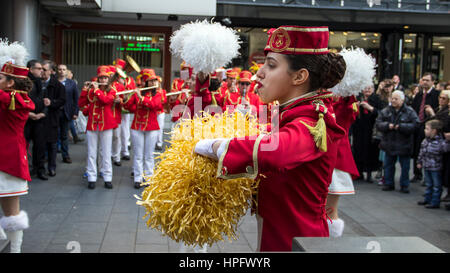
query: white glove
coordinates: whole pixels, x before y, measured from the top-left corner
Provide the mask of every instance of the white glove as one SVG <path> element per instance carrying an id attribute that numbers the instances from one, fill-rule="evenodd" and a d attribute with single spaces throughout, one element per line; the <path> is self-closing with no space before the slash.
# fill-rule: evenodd
<path id="1" fill-rule="evenodd" d="M 220 156 L 224 149 L 226 142 L 229 139 L 222 138 L 218 138 L 216 139 L 208 139 L 200 140 L 196 145 L 194 149 L 195 153 L 211 158 L 217 160 Z M 221 141 L 221 144 L 218 150 L 216 155 L 213 150 L 213 144 L 217 141 Z M 222 145 L 224 147 L 221 149 Z"/>

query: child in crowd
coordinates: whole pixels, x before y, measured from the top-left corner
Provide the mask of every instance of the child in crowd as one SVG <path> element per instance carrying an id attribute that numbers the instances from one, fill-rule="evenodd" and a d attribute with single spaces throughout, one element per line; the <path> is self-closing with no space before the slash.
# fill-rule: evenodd
<path id="1" fill-rule="evenodd" d="M 425 205 L 426 208 L 440 208 L 440 199 L 442 192 L 442 179 L 441 174 L 443 153 L 450 150 L 450 143 L 443 138 L 442 133 L 442 123 L 438 120 L 431 120 L 425 123 L 425 139 L 422 141 L 417 163 L 417 168 L 424 168 L 426 188 L 425 196 L 424 200 L 417 203 L 420 205 Z"/>

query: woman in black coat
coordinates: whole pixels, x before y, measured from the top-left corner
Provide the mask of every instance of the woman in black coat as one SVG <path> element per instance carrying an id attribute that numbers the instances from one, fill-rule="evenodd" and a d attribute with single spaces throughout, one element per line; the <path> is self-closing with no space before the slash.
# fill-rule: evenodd
<path id="1" fill-rule="evenodd" d="M 366 181 L 372 183 L 372 172 L 377 170 L 381 167 L 381 163 L 379 160 L 379 143 L 373 136 L 373 132 L 376 119 L 378 115 L 378 110 L 380 110 L 381 101 L 378 95 L 374 93 L 374 87 L 372 86 L 364 89 L 357 103 L 359 106 L 359 114 L 353 125 L 352 132 L 353 130 L 353 155 L 359 172 L 364 179 L 363 172 L 367 172 Z"/>

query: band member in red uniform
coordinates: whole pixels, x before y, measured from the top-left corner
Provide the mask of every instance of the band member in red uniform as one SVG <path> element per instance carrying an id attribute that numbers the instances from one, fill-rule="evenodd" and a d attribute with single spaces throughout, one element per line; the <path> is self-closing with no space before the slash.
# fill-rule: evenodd
<path id="1" fill-rule="evenodd" d="M 116 98 L 116 91 L 109 81 L 110 79 L 108 74 L 109 66 L 99 66 L 97 69 L 97 75 L 98 83 L 93 83 L 92 87 L 88 92 L 89 108 L 89 112 L 86 135 L 88 148 L 87 161 L 88 189 L 94 189 L 97 178 L 97 149 L 100 144 L 101 161 L 100 168 L 105 184 L 105 188 L 111 189 L 113 176 L 111 160 L 111 154 L 113 130 L 118 127 L 116 120 L 113 115 L 113 107 L 114 103 L 121 103 L 120 98 Z"/>
<path id="2" fill-rule="evenodd" d="M 239 106 L 238 108 L 246 112 L 249 112 L 255 116 L 257 116 L 259 107 L 261 103 L 259 97 L 255 94 L 250 92 L 250 87 L 252 83 L 252 75 L 250 71 L 243 70 L 239 75 L 238 86 L 240 95 L 238 104 Z"/>
<path id="3" fill-rule="evenodd" d="M 217 176 L 224 179 L 243 177 L 256 178 L 260 179 L 257 212 L 260 251 L 291 251 L 293 237 L 329 237 L 326 210 L 326 201 L 333 170 L 336 163 L 338 145 L 336 143 L 346 134 L 333 117 L 331 101 L 332 93 L 325 90 L 337 84 L 344 76 L 346 65 L 342 56 L 329 52 L 327 47 L 329 36 L 328 27 L 312 27 L 282 26 L 269 32 L 269 38 L 265 48 L 266 58 L 264 65 L 257 73 L 257 80 L 261 98 L 266 103 L 278 100 L 280 104 L 279 114 L 274 116 L 272 124 L 279 122 L 279 130 L 275 130 L 273 125 L 271 134 L 243 139 L 230 139 L 226 140 L 214 139 L 201 140 L 196 144 L 195 152 L 218 160 Z"/>
<path id="4" fill-rule="evenodd" d="M 158 139 L 156 145 L 156 149 L 158 150 L 162 150 L 163 146 L 163 132 L 165 120 L 165 114 L 167 101 L 166 90 L 162 89 L 161 86 L 162 78 L 158 76 L 156 76 L 158 81 L 157 82 L 157 83 L 159 87 L 157 90 L 161 97 L 161 108 L 158 110 L 157 115 L 157 119 L 159 127 L 160 127 L 158 135 Z"/>
<path id="5" fill-rule="evenodd" d="M 122 166 L 120 161 L 121 157 L 121 134 L 122 112 L 122 107 L 123 103 L 124 95 L 119 95 L 120 102 L 115 102 L 113 106 L 113 116 L 116 120 L 118 127 L 113 130 L 112 149 L 112 158 L 114 166 Z M 124 83 L 125 85 L 124 79 L 120 77 L 116 70 L 117 65 L 115 66 L 110 66 L 109 74 L 112 85 L 117 92 L 124 91 L 125 89 Z"/>
<path id="6" fill-rule="evenodd" d="M 193 68 L 189 65 L 188 65 L 183 61 L 180 67 L 180 78 L 175 78 L 172 83 L 171 92 L 175 92 L 185 90 L 190 90 L 193 82 L 195 82 L 195 78 L 193 78 Z M 176 96 L 169 96 L 168 99 L 169 106 L 172 113 L 172 117 L 171 119 L 174 123 L 180 119 L 184 111 L 173 111 L 174 107 L 178 105 L 186 105 L 187 102 L 190 96 L 190 94 L 183 92 Z"/>
<path id="7" fill-rule="evenodd" d="M 355 96 L 341 97 L 334 96 L 333 99 L 333 107 L 337 124 L 341 126 L 345 131 L 345 137 L 339 141 L 336 165 L 332 177 L 332 182 L 329 188 L 329 194 L 327 200 L 327 212 L 330 218 L 328 220 L 330 235 L 330 237 L 338 237 L 342 236 L 344 225 L 344 221 L 338 217 L 338 203 L 340 195 L 350 195 L 355 193 L 353 185 L 353 180 L 360 176 L 353 157 L 348 135 L 350 127 L 356 119 L 358 113 L 358 109 Z"/>
<path id="8" fill-rule="evenodd" d="M 0 218 L 0 240 L 9 239 L 11 243 L 10 252 L 15 253 L 21 252 L 21 248 L 23 235 L 23 230 L 29 227 L 27 212 L 20 210 L 20 196 L 28 194 L 28 181 L 31 181 L 28 165 L 27 152 L 27 145 L 24 136 L 24 129 L 26 121 L 28 120 L 30 111 L 34 110 L 35 106 L 33 102 L 28 96 L 33 86 L 32 81 L 27 77 L 28 73 L 28 68 L 20 66 L 7 62 L 1 68 L 0 75 L 0 149 L 2 152 L 0 159 L 0 201 L 4 216 Z M 1 46 L 3 50 L 4 45 Z"/>
<path id="9" fill-rule="evenodd" d="M 126 110 L 122 104 L 122 118 L 121 122 L 119 126 L 120 130 L 120 153 L 121 159 L 126 160 L 130 160 L 130 155 L 128 146 L 130 142 L 130 131 L 131 123 L 133 119 L 133 114 Z M 131 90 L 136 89 L 137 85 L 136 81 L 131 76 L 127 75 L 125 79 L 123 79 L 123 84 L 126 90 Z M 120 69 L 124 70 L 126 66 L 126 61 L 122 59 L 118 58 L 115 62 L 115 66 L 120 68 Z M 131 96 L 133 94 L 126 94 L 122 96 L 123 101 L 127 101 Z"/>
<path id="10" fill-rule="evenodd" d="M 227 70 L 226 73 L 226 79 L 224 83 L 221 87 L 220 89 L 222 98 L 224 98 L 224 104 L 226 103 L 226 99 L 228 91 L 229 92 L 236 92 L 236 79 L 238 75 L 237 72 L 231 70 Z"/>
<path id="11" fill-rule="evenodd" d="M 162 102 L 161 92 L 157 92 L 157 88 L 143 91 L 137 90 L 124 105 L 125 108 L 134 114 L 134 119 L 131 128 L 131 133 L 134 155 L 133 162 L 134 184 L 135 188 L 140 188 L 140 185 L 143 181 L 143 175 L 152 175 L 154 167 L 154 156 L 153 154 L 157 140 L 159 131 L 159 127 L 157 119 L 157 113 L 162 107 Z M 142 75 L 141 80 L 146 85 L 143 87 L 157 86 L 158 82 L 157 77 L 152 69 L 145 69 L 141 71 Z"/>

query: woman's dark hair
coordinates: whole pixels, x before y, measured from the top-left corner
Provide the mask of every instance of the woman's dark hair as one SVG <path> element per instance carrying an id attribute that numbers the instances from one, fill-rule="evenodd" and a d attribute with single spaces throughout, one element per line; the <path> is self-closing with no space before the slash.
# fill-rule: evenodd
<path id="1" fill-rule="evenodd" d="M 212 79 L 210 79 L 210 83 L 209 88 L 210 91 L 215 91 L 220 88 L 221 83 L 218 79 L 214 78 Z"/>
<path id="2" fill-rule="evenodd" d="M 292 71 L 297 71 L 301 69 L 305 69 L 308 70 L 309 74 L 310 91 L 314 91 L 318 89 L 325 89 L 332 88 L 341 81 L 344 76 L 346 69 L 346 64 L 344 59 L 341 55 L 334 53 L 330 53 L 322 55 L 285 55 L 289 63 L 289 69 Z"/>
<path id="3" fill-rule="evenodd" d="M 29 93 L 32 89 L 33 87 L 33 83 L 28 77 L 24 78 L 20 78 L 8 75 L 5 75 L 7 80 L 9 81 L 13 79 L 14 83 L 13 89 L 18 90 L 25 91 Z"/>

